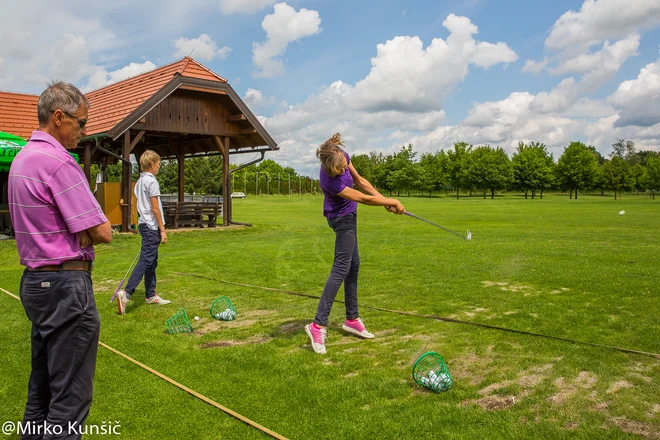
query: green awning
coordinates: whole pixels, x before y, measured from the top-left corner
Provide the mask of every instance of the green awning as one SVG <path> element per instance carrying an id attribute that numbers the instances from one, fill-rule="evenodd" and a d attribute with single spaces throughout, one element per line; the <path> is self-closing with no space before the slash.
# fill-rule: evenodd
<path id="1" fill-rule="evenodd" d="M 0 172 L 6 172 L 8 171 L 15 156 L 27 142 L 26 140 L 18 136 L 8 133 L 0 131 Z M 79 163 L 79 159 L 78 155 L 74 153 L 70 153 L 77 163 Z"/>

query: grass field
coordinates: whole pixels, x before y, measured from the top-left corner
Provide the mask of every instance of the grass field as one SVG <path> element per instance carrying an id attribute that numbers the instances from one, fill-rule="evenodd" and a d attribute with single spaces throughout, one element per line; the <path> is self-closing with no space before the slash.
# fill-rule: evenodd
<path id="1" fill-rule="evenodd" d="M 99 246 L 93 279 L 102 322 L 101 341 L 283 436 L 293 439 L 572 438 L 591 439 L 660 438 L 660 359 L 549 339 L 361 308 L 361 315 L 377 339 L 363 340 L 342 333 L 343 304 L 336 302 L 330 321 L 327 356 L 314 354 L 303 328 L 315 315 L 317 300 L 278 292 L 173 274 L 183 272 L 233 282 L 319 295 L 331 266 L 334 235 L 321 216 L 321 197 L 265 197 L 234 200 L 234 220 L 254 223 L 252 228 L 171 233 L 169 243 L 160 248 L 158 291 L 174 303 L 168 306 L 148 306 L 141 302 L 142 285 L 124 317 L 108 301 L 140 246 L 139 236 L 116 235 L 111 245 Z M 360 206 L 358 231 L 361 259 L 360 305 L 428 314 L 655 353 L 660 352 L 660 303 L 658 299 L 660 242 L 660 202 L 628 196 L 622 200 L 581 195 L 579 201 L 551 194 L 540 201 L 511 196 L 493 199 L 401 198 L 407 210 L 458 231 L 472 230 L 472 242 L 465 241 L 417 220 L 387 213 L 381 208 Z M 133 439 L 267 439 L 264 434 L 189 395 L 105 349 L 99 348 L 93 404 L 88 424 L 120 421 L 122 437 Z M 29 372 L 29 323 L 18 301 L 0 293 L 0 378 L 0 422 L 21 420 Z M 414 361 L 428 350 L 442 354 L 456 382 L 452 391 L 436 394 L 414 384 L 410 374 Z M 21 273 L 14 241 L 0 242 L 0 287 L 17 294 Z M 166 335 L 164 321 L 182 306 L 202 319 L 193 322 L 194 334 Z M 229 323 L 212 320 L 207 307 L 222 294 L 232 299 L 240 315 Z"/>

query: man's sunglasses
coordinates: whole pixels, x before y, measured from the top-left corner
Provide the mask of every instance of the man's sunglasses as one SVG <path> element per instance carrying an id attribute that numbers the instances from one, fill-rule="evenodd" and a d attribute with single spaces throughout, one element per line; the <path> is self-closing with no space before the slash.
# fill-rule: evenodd
<path id="1" fill-rule="evenodd" d="M 79 118 L 75 116 L 70 114 L 67 112 L 60 109 L 62 112 L 64 114 L 70 118 L 76 120 L 81 130 L 84 129 L 84 128 L 87 123 L 87 118 Z M 54 112 L 58 110 L 56 110 L 51 110 L 51 112 Z"/>

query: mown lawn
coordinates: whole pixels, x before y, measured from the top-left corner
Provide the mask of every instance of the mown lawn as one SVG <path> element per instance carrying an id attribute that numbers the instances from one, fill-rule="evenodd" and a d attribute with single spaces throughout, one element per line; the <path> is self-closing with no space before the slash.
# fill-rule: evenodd
<path id="1" fill-rule="evenodd" d="M 111 245 L 99 246 L 94 274 L 95 291 L 102 322 L 101 341 L 287 438 L 295 439 L 560 438 L 660 438 L 660 359 L 606 349 L 362 308 L 361 315 L 377 339 L 363 340 L 342 333 L 343 304 L 335 303 L 329 330 L 328 355 L 314 354 L 302 327 L 314 317 L 317 300 L 222 282 L 226 281 L 319 295 L 331 266 L 334 236 L 321 215 L 321 197 L 249 197 L 234 201 L 234 220 L 254 223 L 252 228 L 171 233 L 169 243 L 161 248 L 158 272 L 159 291 L 174 304 L 167 306 L 147 306 L 137 298 L 122 317 L 108 300 L 139 248 L 139 236 L 116 235 Z M 656 353 L 660 352 L 660 303 L 658 299 L 660 242 L 660 202 L 630 195 L 622 200 L 582 195 L 578 201 L 552 194 L 539 201 L 512 196 L 493 199 L 401 198 L 409 211 L 461 232 L 472 230 L 472 241 L 465 241 L 410 217 L 389 215 L 381 208 L 360 206 L 358 219 L 361 260 L 360 303 L 364 305 L 439 316 Z M 133 439 L 238 439 L 267 438 L 264 434 L 189 395 L 105 349 L 99 348 L 94 400 L 88 424 L 120 421 L 122 437 Z M 24 406 L 29 369 L 29 323 L 18 301 L 0 293 L 0 377 L 0 422 L 20 420 Z M 442 354 L 456 382 L 453 390 L 436 395 L 411 381 L 413 361 L 428 350 Z M 17 294 L 21 273 L 14 241 L 0 242 L 0 287 Z M 164 321 L 182 306 L 193 319 L 194 334 L 166 335 Z M 229 296 L 240 313 L 234 322 L 218 322 L 207 311 L 215 297 Z M 214 280 L 177 275 L 174 271 L 204 276 Z"/>

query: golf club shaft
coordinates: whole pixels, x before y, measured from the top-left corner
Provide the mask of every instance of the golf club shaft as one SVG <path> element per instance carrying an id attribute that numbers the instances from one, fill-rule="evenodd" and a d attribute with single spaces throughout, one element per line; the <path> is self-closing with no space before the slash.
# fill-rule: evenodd
<path id="1" fill-rule="evenodd" d="M 444 230 L 456 236 L 465 239 L 467 238 L 464 235 L 431 221 L 425 219 L 409 212 L 405 210 L 404 214 L 422 221 Z"/>
<path id="2" fill-rule="evenodd" d="M 115 291 L 110 301 L 111 302 L 113 302 L 119 290 L 120 290 L 124 283 L 128 274 L 132 268 L 138 258 L 140 254 L 141 250 L 139 250 L 134 259 L 129 267 L 127 271 L 116 290 Z"/>

